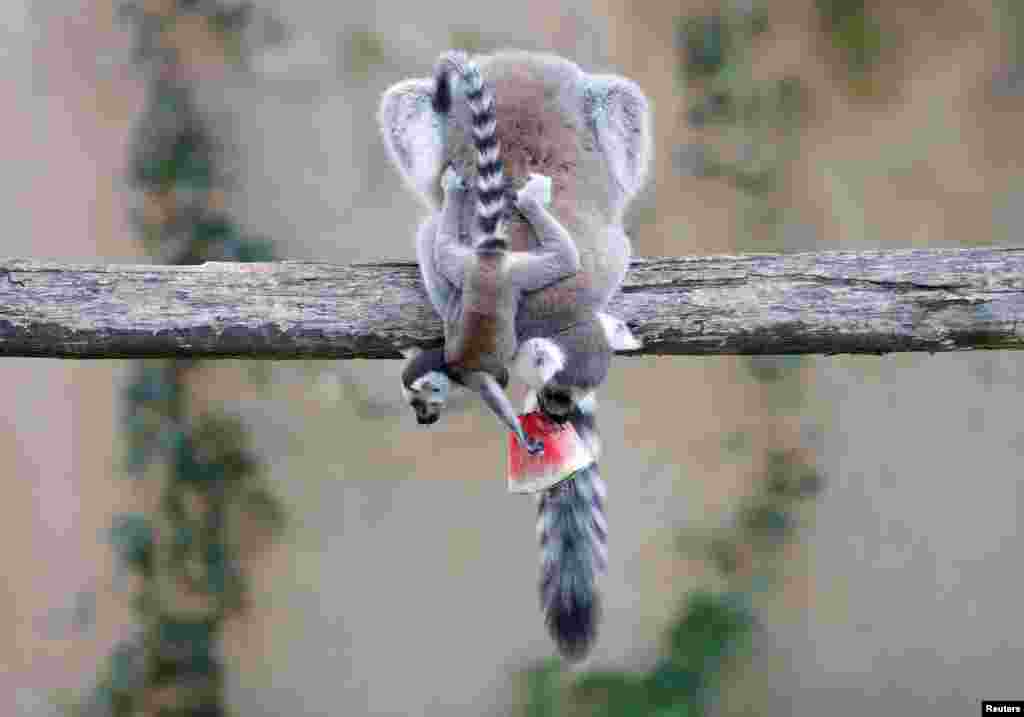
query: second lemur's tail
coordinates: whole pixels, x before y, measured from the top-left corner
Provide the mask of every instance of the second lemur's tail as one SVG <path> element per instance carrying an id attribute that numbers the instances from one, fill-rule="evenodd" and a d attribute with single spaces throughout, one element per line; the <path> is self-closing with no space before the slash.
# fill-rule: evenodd
<path id="1" fill-rule="evenodd" d="M 606 486 L 600 475 L 595 455 L 595 462 L 539 495 L 537 532 L 541 551 L 539 591 L 540 601 L 550 635 L 564 658 L 574 661 L 584 660 L 595 642 L 600 615 L 600 598 L 596 584 L 597 578 L 607 570 L 607 524 L 605 513 Z M 594 434 L 593 417 L 575 408 L 568 418 L 580 434 Z"/>
<path id="2" fill-rule="evenodd" d="M 505 207 L 503 166 L 500 154 L 500 145 L 496 136 L 495 95 L 492 86 L 484 81 L 476 64 L 464 52 L 451 51 L 442 55 L 437 66 L 433 99 L 434 112 L 447 115 L 451 111 L 452 99 L 450 76 L 454 71 L 464 85 L 466 98 L 470 109 L 477 168 L 477 219 L 483 240 L 492 239 L 495 235 Z"/>

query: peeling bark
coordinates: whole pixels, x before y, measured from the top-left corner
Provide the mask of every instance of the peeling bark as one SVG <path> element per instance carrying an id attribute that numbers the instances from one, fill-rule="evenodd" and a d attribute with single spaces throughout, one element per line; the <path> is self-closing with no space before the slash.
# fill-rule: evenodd
<path id="1" fill-rule="evenodd" d="M 0 355 L 77 358 L 199 357 L 294 358 L 398 358 L 400 347 L 440 345 L 442 329 L 422 290 L 415 263 L 384 263 L 344 266 L 298 262 L 180 266 L 65 265 L 21 260 L 0 261 Z M 626 319 L 645 344 L 642 354 L 829 354 L 1024 348 L 1024 252 L 1024 248 L 974 248 L 694 257 L 637 260 L 609 311 Z"/>

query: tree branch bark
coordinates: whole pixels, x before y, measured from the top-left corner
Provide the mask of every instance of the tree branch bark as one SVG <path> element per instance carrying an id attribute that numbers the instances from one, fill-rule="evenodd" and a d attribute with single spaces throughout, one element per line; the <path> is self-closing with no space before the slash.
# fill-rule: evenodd
<path id="1" fill-rule="evenodd" d="M 398 358 L 401 346 L 440 344 L 442 328 L 425 298 L 414 263 L 381 263 L 345 266 L 296 262 L 245 264 L 210 263 L 200 266 L 67 265 L 20 260 L 0 261 L 0 355 L 75 358 L 203 357 L 292 358 Z M 974 248 L 694 257 L 636 260 L 620 294 L 612 302 L 609 312 L 625 318 L 645 344 L 643 354 L 732 354 L 873 353 L 1024 348 L 1024 248 Z"/>

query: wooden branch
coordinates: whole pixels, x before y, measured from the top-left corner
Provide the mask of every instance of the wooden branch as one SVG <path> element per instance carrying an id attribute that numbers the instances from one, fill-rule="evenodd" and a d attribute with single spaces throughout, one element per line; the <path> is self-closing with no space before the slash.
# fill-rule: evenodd
<path id="1" fill-rule="evenodd" d="M 64 265 L 12 259 L 0 264 L 0 355 L 78 358 L 170 357 L 323 358 L 397 358 L 400 346 L 440 344 L 441 328 L 421 289 L 416 266 L 410 262 L 343 266 L 297 262 L 246 264 L 212 263 L 190 267 Z M 668 258 L 635 261 L 621 294 L 614 299 L 609 311 L 628 320 L 650 354 L 729 354 L 872 353 L 1024 348 L 1024 283 L 1024 248 L 974 248 Z"/>

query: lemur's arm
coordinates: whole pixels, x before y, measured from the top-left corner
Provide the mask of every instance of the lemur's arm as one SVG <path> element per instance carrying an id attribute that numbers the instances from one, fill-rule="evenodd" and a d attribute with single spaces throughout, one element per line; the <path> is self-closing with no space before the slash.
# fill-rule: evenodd
<path id="1" fill-rule="evenodd" d="M 517 207 L 531 225 L 540 245 L 537 249 L 524 252 L 516 252 L 510 267 L 510 278 L 522 291 L 535 291 L 581 270 L 580 257 L 575 243 L 568 231 L 543 205 L 550 203 L 551 179 L 533 173 L 523 189 L 518 192 L 516 198 Z"/>
<path id="2" fill-rule="evenodd" d="M 533 456 L 543 452 L 544 448 L 543 441 L 526 435 L 521 426 L 516 416 L 516 412 L 497 379 L 488 372 L 480 371 L 474 371 L 463 374 L 461 378 L 464 385 L 478 393 L 492 411 L 516 436 L 521 445 Z"/>
<path id="3" fill-rule="evenodd" d="M 466 260 L 473 251 L 460 242 L 460 226 L 467 190 L 461 178 L 453 168 L 449 167 L 442 177 L 442 187 L 444 191 L 444 200 L 438 230 L 434 256 L 438 272 L 456 287 L 461 287 L 463 283 L 463 270 Z"/>

